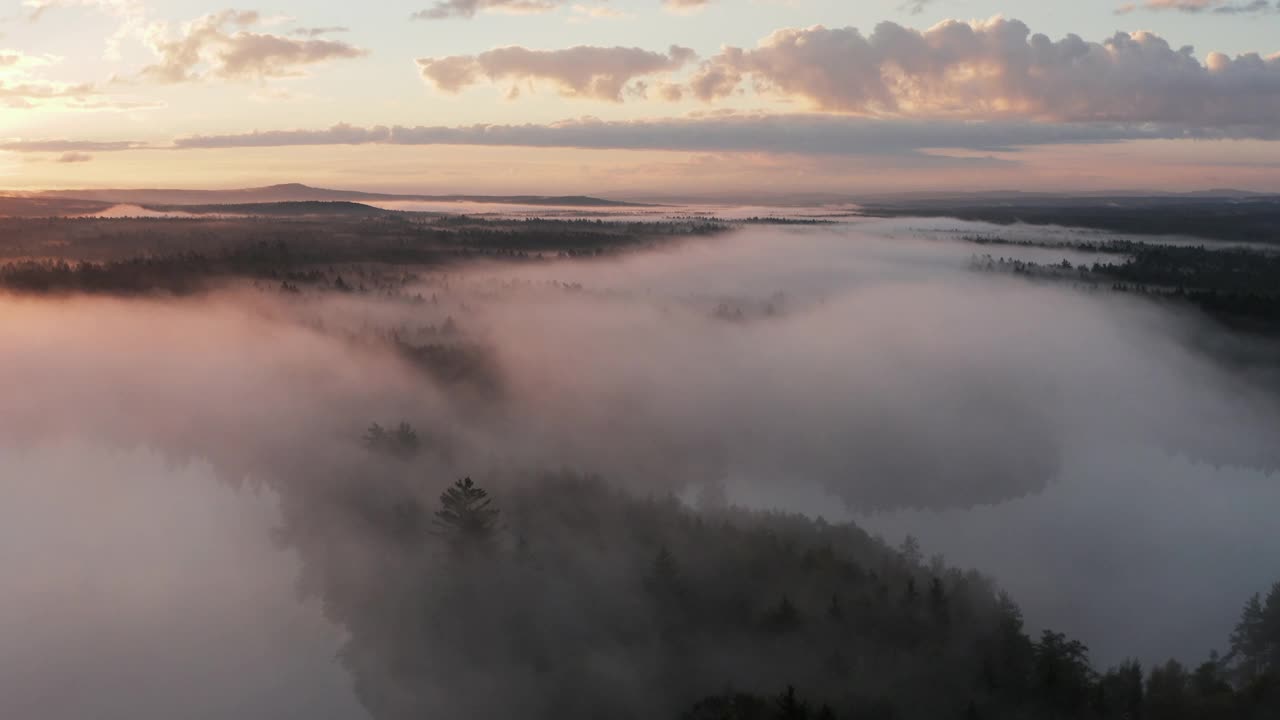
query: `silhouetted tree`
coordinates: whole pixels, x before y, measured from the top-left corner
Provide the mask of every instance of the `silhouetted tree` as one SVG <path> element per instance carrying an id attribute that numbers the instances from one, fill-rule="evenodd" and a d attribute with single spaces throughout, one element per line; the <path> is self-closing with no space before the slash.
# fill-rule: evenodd
<path id="1" fill-rule="evenodd" d="M 1095 712 L 1104 717 L 1126 717 L 1137 720 L 1141 718 L 1144 705 L 1144 674 L 1141 664 L 1135 660 L 1127 660 L 1119 666 L 1108 671 L 1099 680 L 1095 696 Z"/>
<path id="2" fill-rule="evenodd" d="M 1236 681 L 1242 684 L 1247 684 L 1257 677 L 1263 670 L 1263 660 L 1265 652 L 1264 631 L 1264 618 L 1262 602 L 1260 594 L 1254 594 L 1246 603 L 1241 612 L 1241 616 L 1230 637 L 1230 652 L 1227 659 L 1232 664 Z"/>
<path id="3" fill-rule="evenodd" d="M 401 422 L 394 431 L 389 431 L 377 423 L 373 423 L 363 436 L 363 443 L 368 450 L 402 459 L 409 459 L 417 455 L 421 448 L 421 442 L 416 432 L 411 425 L 406 422 Z"/>
<path id="4" fill-rule="evenodd" d="M 1189 717 L 1192 704 L 1190 692 L 1190 679 L 1184 667 L 1175 660 L 1170 660 L 1164 664 L 1154 667 L 1148 677 L 1146 687 L 1146 705 L 1149 717 L 1161 720 L 1178 720 Z"/>
<path id="5" fill-rule="evenodd" d="M 1068 640 L 1064 634 L 1046 630 L 1042 634 L 1041 639 L 1034 647 L 1034 675 L 1038 691 L 1052 713 L 1061 713 L 1069 717 L 1080 711 L 1087 703 L 1092 683 L 1092 671 L 1088 662 L 1086 646 L 1075 640 Z"/>
<path id="6" fill-rule="evenodd" d="M 798 698 L 796 690 L 793 686 L 788 686 L 785 692 L 779 696 L 776 702 L 777 709 L 776 716 L 779 720 L 808 720 L 811 715 L 807 704 Z"/>
<path id="7" fill-rule="evenodd" d="M 923 559 L 923 555 L 920 542 L 914 535 L 907 535 L 899 547 L 899 551 L 904 562 L 913 567 L 919 565 Z"/>
<path id="8" fill-rule="evenodd" d="M 476 485 L 471 478 L 467 477 L 458 481 L 440 496 L 441 509 L 435 513 L 435 525 L 437 533 L 448 538 L 456 550 L 490 547 L 496 532 L 499 510 L 491 507 L 492 501 L 487 492 Z"/>

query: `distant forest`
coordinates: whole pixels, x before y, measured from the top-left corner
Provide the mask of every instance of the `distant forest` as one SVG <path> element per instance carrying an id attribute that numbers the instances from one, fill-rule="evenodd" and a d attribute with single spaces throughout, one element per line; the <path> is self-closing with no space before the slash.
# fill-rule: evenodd
<path id="1" fill-rule="evenodd" d="M 729 229 L 723 222 L 700 219 L 651 222 L 580 220 L 485 220 L 462 216 L 430 216 L 405 214 L 353 215 L 338 213 L 325 217 L 165 219 L 0 219 L 0 289 L 31 294 L 87 293 L 133 295 L 158 293 L 183 294 L 199 292 L 234 279 L 270 280 L 286 290 L 306 286 L 343 291 L 360 289 L 340 278 L 344 268 L 354 265 L 441 267 L 458 262 L 486 259 L 521 261 L 567 257 L 598 257 L 652 246 L 678 238 L 715 234 Z"/>
<path id="2" fill-rule="evenodd" d="M 1213 240 L 1267 243 L 1280 243 L 1280 197 L 1271 195 L 1220 196 L 1074 197 L 1053 198 L 1033 195 L 1015 196 L 1002 198 L 946 198 L 934 200 L 914 200 L 904 199 L 867 202 L 860 207 L 866 215 L 882 217 L 944 217 L 1006 225 L 1016 224 L 1049 225 L 1096 229 L 1132 235 L 1197 237 Z"/>
<path id="3" fill-rule="evenodd" d="M 974 256 L 972 263 L 976 269 L 1012 273 L 1030 278 L 1063 281 L 1087 288 L 1137 294 L 1154 299 L 1191 305 L 1230 326 L 1280 337 L 1280 254 L 1240 247 L 1219 248 L 1138 243 L 1123 243 L 1121 248 L 1104 248 L 1110 252 L 1122 252 L 1115 261 L 1076 266 L 1067 261 L 1049 264 L 999 257 L 992 252 Z M 999 241 L 987 238 L 977 241 L 985 245 L 999 245 Z"/>

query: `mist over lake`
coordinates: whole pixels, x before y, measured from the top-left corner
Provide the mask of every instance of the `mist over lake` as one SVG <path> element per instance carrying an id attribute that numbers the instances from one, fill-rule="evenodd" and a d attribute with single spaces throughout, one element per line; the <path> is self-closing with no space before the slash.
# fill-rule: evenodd
<path id="1" fill-rule="evenodd" d="M 538 473 L 568 471 L 590 475 L 637 498 L 670 499 L 693 513 L 733 506 L 855 523 L 895 547 L 911 535 L 939 574 L 946 564 L 977 569 L 1016 598 L 1032 631 L 1054 627 L 1084 641 L 1102 666 L 1134 657 L 1153 663 L 1172 656 L 1193 663 L 1229 635 L 1242 599 L 1280 574 L 1280 541 L 1269 511 L 1280 499 L 1272 473 L 1279 421 L 1271 375 L 1230 365 L 1211 350 L 1226 332 L 1198 313 L 1078 286 L 977 270 L 974 258 L 989 251 L 963 237 L 993 229 L 950 221 L 941 235 L 911 219 L 754 227 L 610 257 L 481 262 L 449 268 L 415 268 L 394 287 L 346 293 L 271 293 L 237 281 L 192 297 L 0 297 L 0 370 L 13 384 L 0 414 L 0 521 L 6 567 L 19 591 L 1 599 L 0 713 L 50 718 L 191 716 L 206 717 L 364 717 L 372 707 L 340 663 L 346 641 L 363 631 L 335 593 L 376 591 L 388 560 L 367 527 L 333 516 L 333 498 L 386 476 L 424 503 L 462 474 L 493 484 L 498 501 L 536 490 Z M 410 422 L 425 450 L 410 460 L 370 460 L 366 428 Z M 1093 250 L 1008 246 L 999 255 L 1045 265 L 1090 263 L 1106 256 Z M 443 373 L 411 349 L 439 338 L 465 350 Z M 451 572 L 438 560 L 423 560 L 423 593 Z M 344 283 L 370 284 L 378 271 L 354 268 Z M 629 597 L 626 587 L 600 586 L 611 604 Z M 519 524 L 505 527 L 511 542 L 526 542 Z"/>

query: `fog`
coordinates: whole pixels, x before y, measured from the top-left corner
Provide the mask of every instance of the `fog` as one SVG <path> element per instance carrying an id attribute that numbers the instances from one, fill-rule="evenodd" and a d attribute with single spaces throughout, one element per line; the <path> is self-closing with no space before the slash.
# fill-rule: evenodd
<path id="1" fill-rule="evenodd" d="M 1243 597 L 1280 576 L 1280 537 L 1266 526 L 1280 496 L 1274 477 L 1280 420 L 1269 379 L 1225 367 L 1203 350 L 1220 340 L 1203 320 L 1132 299 L 969 271 L 975 246 L 917 235 L 905 221 L 797 228 L 759 227 L 620 259 L 475 266 L 421 274 L 411 290 L 425 301 L 369 296 L 280 296 L 233 288 L 185 300 L 0 299 L 0 375 L 7 383 L 0 418 L 0 555 L 20 590 L 0 599 L 0 715 L 49 718 L 194 716 L 252 718 L 362 716 L 335 655 L 344 635 L 333 598 L 308 573 L 306 534 L 336 478 L 369 472 L 359 436 L 370 423 L 412 422 L 434 451 L 411 471 L 427 499 L 462 473 L 512 488 L 530 471 L 570 468 L 597 474 L 637 495 L 701 497 L 722 489 L 731 501 L 855 521 L 896 541 L 911 532 L 927 551 L 988 572 L 1020 601 L 1031 625 L 1049 625 L 1078 634 L 1104 664 L 1128 655 L 1196 658 L 1223 641 Z M 386 338 L 408 338 L 452 320 L 463 343 L 484 350 L 481 378 L 446 381 L 411 364 Z M 1001 254 L 1062 258 L 1063 252 L 1001 247 Z"/>
<path id="2" fill-rule="evenodd" d="M 198 463 L 169 464 L 152 452 L 73 442 L 0 455 L 0 564 L 5 570 L 5 591 L 0 597 L 0 713 L 6 717 L 134 719 L 161 718 L 300 717 L 334 719 L 363 717 L 350 691 L 350 680 L 333 661 L 342 632 L 324 620 L 315 602 L 299 603 L 295 591 L 298 561 L 272 545 L 269 531 L 278 521 L 278 508 L 270 494 L 237 491 L 216 482 L 209 466 Z"/>

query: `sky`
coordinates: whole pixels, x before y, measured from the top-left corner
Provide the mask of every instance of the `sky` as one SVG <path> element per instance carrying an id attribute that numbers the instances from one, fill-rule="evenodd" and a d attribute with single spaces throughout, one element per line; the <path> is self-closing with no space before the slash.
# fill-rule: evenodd
<path id="1" fill-rule="evenodd" d="M 103 187 L 241 187 L 293 182 L 376 191 L 720 195 L 1019 189 L 1064 191 L 1241 189 L 1280 190 L 1280 0 L 1078 0 L 1071 2 L 952 0 L 385 0 L 365 3 L 265 0 L 229 7 L 212 0 L 0 0 L 0 190 Z"/>

